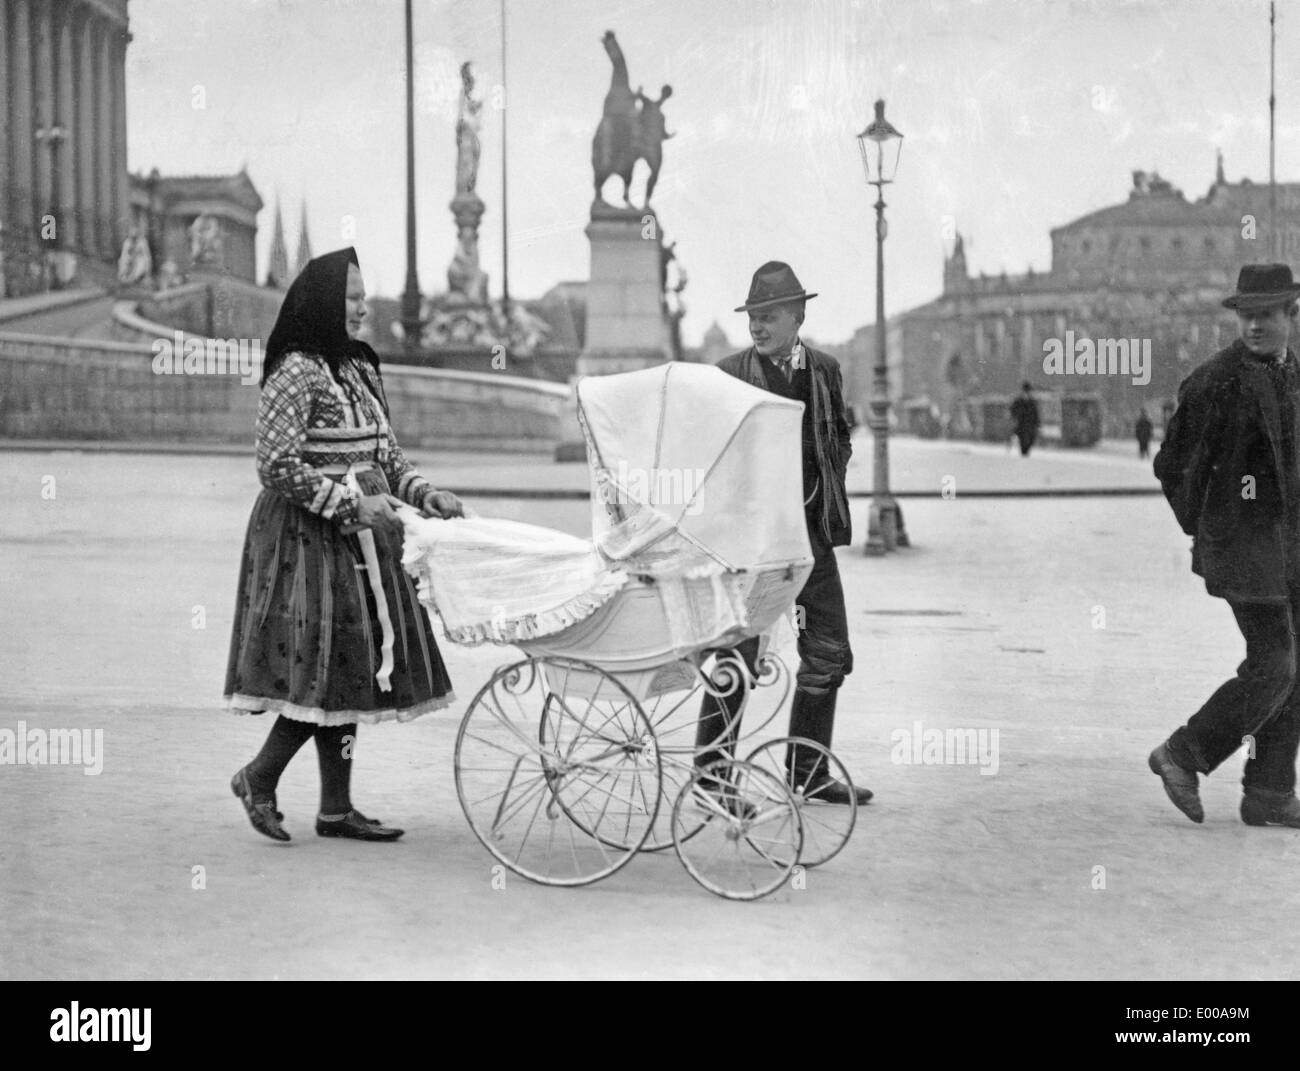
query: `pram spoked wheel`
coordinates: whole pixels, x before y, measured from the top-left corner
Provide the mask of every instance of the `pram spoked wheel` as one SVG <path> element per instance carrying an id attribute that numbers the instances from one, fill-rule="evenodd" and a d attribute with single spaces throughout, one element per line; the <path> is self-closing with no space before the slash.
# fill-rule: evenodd
<path id="1" fill-rule="evenodd" d="M 822 745 L 801 737 L 783 737 L 763 743 L 746 756 L 746 761 L 782 779 L 790 789 L 800 811 L 804 835 L 802 850 L 797 862 L 804 867 L 818 866 L 834 857 L 848 841 L 855 826 L 858 807 L 847 770 L 833 753 Z M 847 804 L 822 803 L 818 798 L 828 776 L 850 787 L 850 798 Z"/>
<path id="2" fill-rule="evenodd" d="M 801 855 L 803 832 L 799 807 L 783 779 L 749 762 L 722 760 L 696 770 L 678 795 L 672 811 L 672 827 L 676 852 L 684 867 L 700 885 L 719 896 L 735 900 L 756 900 L 779 889 L 788 879 Z"/>
<path id="3" fill-rule="evenodd" d="M 653 826 L 662 795 L 660 763 L 652 729 L 638 702 L 617 678 L 588 663 L 564 658 L 538 656 L 499 669 L 475 697 L 462 720 L 455 747 L 455 779 L 461 806 L 475 834 L 491 854 L 516 873 L 543 884 L 573 886 L 591 883 L 619 870 L 636 854 Z"/>

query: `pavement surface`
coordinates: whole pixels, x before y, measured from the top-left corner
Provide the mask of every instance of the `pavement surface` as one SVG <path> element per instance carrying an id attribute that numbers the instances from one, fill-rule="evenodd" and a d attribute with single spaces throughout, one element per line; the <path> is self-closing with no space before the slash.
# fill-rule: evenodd
<path id="1" fill-rule="evenodd" d="M 1244 648 L 1228 610 L 1188 572 L 1188 547 L 1161 498 L 962 499 L 966 484 L 1045 487 L 1108 475 L 1113 486 L 1141 486 L 1150 468 L 1133 458 L 1037 453 L 1025 462 L 996 448 L 921 445 L 896 452 L 898 486 L 955 473 L 957 497 L 908 503 L 913 548 L 881 559 L 861 555 L 867 501 L 853 502 L 857 546 L 840 550 L 856 664 L 841 694 L 835 749 L 857 780 L 877 792 L 841 855 L 758 903 L 725 902 L 695 884 L 671 852 L 640 856 L 604 882 L 580 889 L 546 888 L 502 872 L 469 830 L 451 776 L 457 723 L 476 691 L 514 649 L 442 646 L 459 699 L 449 710 L 406 724 L 361 728 L 352 789 L 358 807 L 408 830 L 395 845 L 320 840 L 311 833 L 318 785 L 311 745 L 290 764 L 278 796 L 293 843 L 279 845 L 254 833 L 227 781 L 259 748 L 270 721 L 224 714 L 220 701 L 241 539 L 258 485 L 247 457 L 0 451 L 0 729 L 102 729 L 102 773 L 74 766 L 0 765 L 0 975 L 9 978 L 354 978 L 499 977 L 1276 979 L 1299 977 L 1300 831 L 1245 827 L 1238 818 L 1240 754 L 1201 784 L 1207 819 L 1197 827 L 1172 809 L 1145 757 L 1233 670 Z M 582 502 L 476 499 L 477 510 L 585 534 L 588 508 Z M 990 747 L 980 761 L 924 747 L 934 730 L 979 734 Z M 487 459 L 430 473 L 453 488 L 500 464 L 520 476 L 520 460 Z"/>

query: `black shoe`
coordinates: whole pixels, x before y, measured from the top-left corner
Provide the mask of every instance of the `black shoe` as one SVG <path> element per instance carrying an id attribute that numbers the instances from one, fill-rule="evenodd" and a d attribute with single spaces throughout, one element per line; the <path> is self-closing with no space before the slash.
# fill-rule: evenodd
<path id="1" fill-rule="evenodd" d="M 833 804 L 847 805 L 855 799 L 858 805 L 868 804 L 874 795 L 871 790 L 848 785 L 824 773 L 810 778 L 797 775 L 791 778 L 791 789 L 800 792 L 805 800 Z"/>
<path id="2" fill-rule="evenodd" d="M 1150 753 L 1148 762 L 1149 768 L 1160 777 L 1167 795 L 1177 808 L 1195 823 L 1202 823 L 1204 818 L 1203 808 L 1199 798 L 1197 772 L 1180 767 L 1173 759 L 1165 741 Z"/>
<path id="3" fill-rule="evenodd" d="M 1246 788 L 1242 801 L 1240 811 L 1243 822 L 1252 826 L 1274 825 L 1300 829 L 1300 800 L 1292 793 L 1286 793 L 1254 788 Z"/>
<path id="4" fill-rule="evenodd" d="M 292 837 L 280 826 L 283 816 L 277 809 L 274 794 L 267 795 L 255 794 L 251 786 L 246 767 L 236 773 L 231 781 L 231 792 L 241 800 L 252 825 L 255 830 L 272 839 L 280 841 L 289 841 Z"/>
<path id="5" fill-rule="evenodd" d="M 337 837 L 373 841 L 394 841 L 403 835 L 404 830 L 385 826 L 374 820 L 368 819 L 353 809 L 342 819 L 327 821 L 318 816 L 315 827 L 318 836 L 327 837 Z"/>

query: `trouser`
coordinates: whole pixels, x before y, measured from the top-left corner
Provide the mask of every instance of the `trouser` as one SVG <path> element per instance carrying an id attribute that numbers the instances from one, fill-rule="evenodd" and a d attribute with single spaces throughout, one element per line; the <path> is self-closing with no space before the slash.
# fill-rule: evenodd
<path id="1" fill-rule="evenodd" d="M 1292 794 L 1296 784 L 1295 766 L 1300 739 L 1300 689 L 1296 688 L 1297 647 L 1296 623 L 1300 616 L 1300 593 L 1292 592 L 1290 604 L 1230 603 L 1246 644 L 1246 659 L 1239 665 L 1236 676 L 1219 687 L 1197 713 L 1169 738 L 1170 755 L 1178 765 L 1208 775 L 1244 744 L 1249 752 L 1243 776 L 1243 786 Z"/>
<path id="2" fill-rule="evenodd" d="M 1028 456 L 1035 442 L 1037 434 L 1036 429 L 1016 431 L 1022 456 Z"/>
<path id="3" fill-rule="evenodd" d="M 830 749 L 838 689 L 853 667 L 843 590 L 834 550 L 818 533 L 812 536 L 814 567 L 796 600 L 799 662 L 789 724 L 789 735 L 805 737 Z M 704 696 L 696 737 L 696 765 L 704 765 L 734 751 L 748 690 L 743 683 L 724 697 Z M 758 637 L 738 643 L 736 649 L 753 675 L 757 674 Z"/>

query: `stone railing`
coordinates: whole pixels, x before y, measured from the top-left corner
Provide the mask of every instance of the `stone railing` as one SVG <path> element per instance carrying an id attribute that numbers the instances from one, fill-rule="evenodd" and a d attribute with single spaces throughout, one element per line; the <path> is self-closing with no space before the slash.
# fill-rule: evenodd
<path id="1" fill-rule="evenodd" d="M 242 353 L 236 343 L 182 336 L 195 346 L 186 372 L 186 357 L 175 350 L 176 332 L 161 333 L 152 343 L 87 341 L 0 332 L 0 438 L 169 442 L 195 444 L 252 444 L 259 393 L 256 367 L 233 359 Z M 399 441 L 416 447 L 550 452 L 561 439 L 574 437 L 565 429 L 570 391 L 566 386 L 499 374 L 387 366 L 383 374 Z"/>

